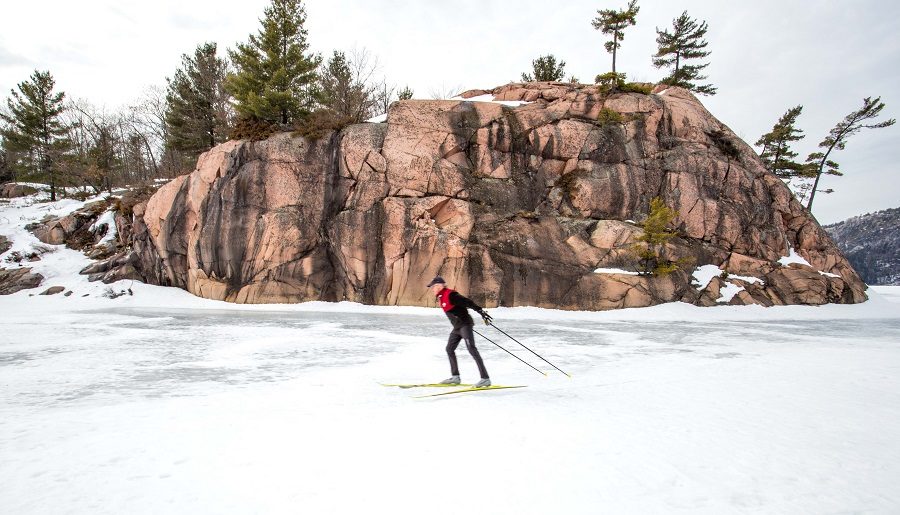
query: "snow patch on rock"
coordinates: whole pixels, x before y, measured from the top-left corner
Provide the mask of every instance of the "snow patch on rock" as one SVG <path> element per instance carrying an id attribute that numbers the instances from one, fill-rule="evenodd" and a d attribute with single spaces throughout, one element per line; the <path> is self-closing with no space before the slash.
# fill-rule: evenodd
<path id="1" fill-rule="evenodd" d="M 790 252 L 789 255 L 781 258 L 777 261 L 783 266 L 788 266 L 795 263 L 804 265 L 811 266 L 809 262 L 801 256 L 797 254 L 794 248 L 790 248 Z"/>
<path id="2" fill-rule="evenodd" d="M 724 281 L 724 286 L 720 290 L 721 297 L 716 300 L 717 303 L 727 303 L 731 301 L 740 291 L 744 291 L 746 289 L 731 282 Z"/>
<path id="3" fill-rule="evenodd" d="M 599 274 L 615 274 L 636 275 L 640 274 L 637 272 L 614 268 L 598 268 L 594 270 L 594 273 Z"/>
<path id="4" fill-rule="evenodd" d="M 486 102 L 499 104 L 514 107 L 528 104 L 531 102 L 521 101 L 502 101 L 494 100 L 494 95 L 490 93 L 481 95 L 469 98 L 454 97 L 449 100 L 457 100 L 471 102 Z"/>
<path id="5" fill-rule="evenodd" d="M 97 244 L 98 246 L 103 245 L 107 245 L 114 241 L 117 235 L 117 231 L 115 221 L 115 211 L 109 210 L 105 212 L 90 226 L 89 231 L 95 233 L 101 230 L 104 225 L 106 226 L 106 232 L 102 239 Z"/>
<path id="6" fill-rule="evenodd" d="M 716 265 L 709 264 L 707 265 L 703 265 L 696 268 L 692 275 L 697 285 L 697 290 L 699 291 L 706 288 L 714 277 L 721 275 L 722 270 Z"/>

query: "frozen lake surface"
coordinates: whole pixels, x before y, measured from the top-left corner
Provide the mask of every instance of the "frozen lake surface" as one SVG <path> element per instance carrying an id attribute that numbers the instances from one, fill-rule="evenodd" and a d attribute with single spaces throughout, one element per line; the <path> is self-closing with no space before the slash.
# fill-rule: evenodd
<path id="1" fill-rule="evenodd" d="M 528 308 L 490 310 L 497 324 L 573 376 L 570 380 L 489 327 L 476 328 L 549 374 L 544 377 L 482 339 L 477 340 L 494 383 L 528 387 L 419 399 L 417 391 L 383 387 L 380 383 L 432 382 L 450 375 L 444 350 L 449 324 L 438 309 L 315 303 L 286 306 L 239 306 L 199 299 L 179 290 L 122 282 L 111 285 L 91 283 L 78 272 L 90 262 L 82 254 L 57 245 L 30 266 L 47 278 L 43 287 L 62 285 L 72 296 L 33 296 L 33 290 L 0 297 L 0 514 L 241 514 L 245 513 L 502 514 L 773 514 L 900 514 L 900 287 L 872 288 L 870 302 L 855 306 L 699 308 L 681 304 L 600 313 L 566 312 Z M 85 203 L 69 199 L 49 204 L 29 197 L 0 204 L 0 232 L 14 243 L 8 253 L 32 251 L 41 246 L 25 226 L 48 215 L 65 215 Z M 463 380 L 476 380 L 475 367 L 465 350 L 458 351 Z M 115 299 L 104 298 L 106 289 L 135 292 Z"/>
<path id="2" fill-rule="evenodd" d="M 574 377 L 570 380 L 485 325 L 476 329 L 549 374 L 544 378 L 480 337 L 478 343 L 495 384 L 521 384 L 529 387 L 416 400 L 417 391 L 385 388 L 378 382 L 429 382 L 448 376 L 444 345 L 450 325 L 436 309 L 317 304 L 279 307 L 233 306 L 190 298 L 181 292 L 136 284 L 134 297 L 71 302 L 61 298 L 25 298 L 0 301 L 4 316 L 0 326 L 0 513 L 599 513 L 896 513 L 900 508 L 900 378 L 900 305 L 892 288 L 862 306 L 762 309 L 674 306 L 601 313 L 570 313 L 526 308 L 492 310 L 498 325 Z M 476 380 L 475 366 L 463 348 L 458 353 L 464 380 Z"/>

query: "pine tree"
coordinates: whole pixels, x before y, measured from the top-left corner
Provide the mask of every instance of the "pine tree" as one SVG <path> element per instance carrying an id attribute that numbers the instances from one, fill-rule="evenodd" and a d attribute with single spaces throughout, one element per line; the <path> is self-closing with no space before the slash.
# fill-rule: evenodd
<path id="1" fill-rule="evenodd" d="M 761 136 L 755 145 L 763 147 L 760 156 L 767 169 L 782 178 L 789 178 L 803 175 L 808 168 L 804 165 L 794 161 L 798 154 L 790 149 L 791 142 L 802 140 L 805 136 L 802 130 L 795 128 L 796 120 L 803 110 L 802 104 L 788 110 L 773 127 L 771 131 Z"/>
<path id="2" fill-rule="evenodd" d="M 593 27 L 605 34 L 612 35 L 612 40 L 606 42 L 604 46 L 608 52 L 612 54 L 612 73 L 616 74 L 616 55 L 617 49 L 621 47 L 620 41 L 622 41 L 624 36 L 623 32 L 625 28 L 636 25 L 636 17 L 640 9 L 637 5 L 637 0 L 630 0 L 627 9 L 623 10 L 618 10 L 606 9 L 597 11 L 598 15 L 592 22 Z"/>
<path id="3" fill-rule="evenodd" d="M 407 85 L 398 93 L 398 100 L 409 100 L 413 98 L 414 93 L 412 89 Z"/>
<path id="4" fill-rule="evenodd" d="M 667 259 L 664 254 L 665 246 L 669 239 L 677 235 L 674 231 L 669 231 L 668 227 L 677 215 L 676 211 L 666 206 L 662 198 L 656 197 L 651 200 L 649 213 L 647 217 L 642 223 L 643 233 L 635 239 L 640 243 L 635 244 L 634 250 L 637 254 L 639 259 L 639 272 L 643 275 L 666 275 L 680 268 L 680 263 Z"/>
<path id="5" fill-rule="evenodd" d="M 878 96 L 874 99 L 868 97 L 863 99 L 863 107 L 849 114 L 831 130 L 829 134 L 818 146 L 826 151 L 811 153 L 807 159 L 807 163 L 810 168 L 810 172 L 815 178 L 807 208 L 810 212 L 820 179 L 823 174 L 836 175 L 842 175 L 836 162 L 829 160 L 830 153 L 835 150 L 843 150 L 849 138 L 865 128 L 870 129 L 884 128 L 895 124 L 896 120 L 892 119 L 872 124 L 864 123 L 878 117 L 885 106 Z"/>
<path id="6" fill-rule="evenodd" d="M 535 60 L 532 61 L 533 73 L 531 74 L 522 73 L 522 82 L 558 82 L 563 80 L 565 76 L 564 70 L 566 62 L 561 60 L 557 63 L 556 57 L 551 54 L 544 56 L 540 56 Z"/>
<path id="7" fill-rule="evenodd" d="M 320 74 L 321 103 L 327 108 L 335 112 L 340 118 L 345 120 L 349 123 L 360 123 L 372 117 L 378 104 L 378 92 L 374 86 L 365 83 L 360 72 L 362 63 L 351 60 L 342 52 L 334 51 L 333 55 L 327 62 Z"/>
<path id="8" fill-rule="evenodd" d="M 0 117 L 6 124 L 0 131 L 7 149 L 15 153 L 20 158 L 14 164 L 26 174 L 41 180 L 50 180 L 51 201 L 56 201 L 56 187 L 60 172 L 56 166 L 62 155 L 68 147 L 67 130 L 60 117 L 65 110 L 64 102 L 65 96 L 64 92 L 54 93 L 55 81 L 48 71 L 43 72 L 35 70 L 28 81 L 18 84 L 18 91 L 11 90 L 11 97 L 7 99 L 8 113 L 0 113 Z"/>
<path id="9" fill-rule="evenodd" d="M 689 17 L 686 11 L 673 21 L 672 31 L 656 29 L 657 37 L 658 51 L 653 57 L 653 65 L 658 68 L 675 66 L 671 73 L 660 82 L 662 83 L 682 87 L 703 95 L 715 95 L 717 88 L 710 85 L 699 85 L 695 83 L 708 78 L 699 74 L 709 64 L 690 65 L 683 62 L 687 60 L 700 59 L 709 56 L 710 52 L 706 51 L 707 42 L 703 39 L 708 29 L 705 21 L 700 23 Z"/>
<path id="10" fill-rule="evenodd" d="M 216 56 L 217 48 L 215 43 L 206 43 L 198 46 L 192 57 L 186 54 L 182 55 L 182 65 L 171 79 L 167 79 L 168 85 L 166 98 L 167 104 L 165 119 L 170 137 L 168 143 L 172 149 L 195 156 L 226 140 L 230 129 L 231 110 L 224 84 L 228 69 L 226 61 Z"/>
<path id="11" fill-rule="evenodd" d="M 237 44 L 237 50 L 229 53 L 237 72 L 228 76 L 226 84 L 236 101 L 236 110 L 243 117 L 283 124 L 296 123 L 311 112 L 317 101 L 315 86 L 317 79 L 316 71 L 321 62 L 321 57 L 308 52 L 307 31 L 304 27 L 306 13 L 301 0 L 272 0 L 270 6 L 265 9 L 261 28 L 257 35 L 250 35 L 248 44 Z"/>

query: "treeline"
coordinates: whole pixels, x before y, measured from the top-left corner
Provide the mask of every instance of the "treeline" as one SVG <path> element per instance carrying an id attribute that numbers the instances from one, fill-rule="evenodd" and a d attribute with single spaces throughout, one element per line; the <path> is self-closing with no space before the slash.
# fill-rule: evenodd
<path id="1" fill-rule="evenodd" d="M 378 60 L 364 49 L 347 52 L 335 50 L 327 59 L 310 51 L 305 26 L 306 14 L 302 0 L 274 0 L 265 8 L 258 32 L 223 55 L 213 42 L 200 43 L 192 53 L 183 54 L 180 67 L 166 81 L 166 88 L 151 88 L 134 104 L 112 112 L 83 100 L 70 101 L 63 91 L 58 91 L 51 72 L 37 70 L 10 93 L 0 112 L 0 182 L 17 181 L 49 183 L 52 201 L 64 188 L 75 187 L 90 193 L 110 192 L 114 187 L 173 177 L 191 170 L 199 154 L 231 138 L 259 139 L 279 130 L 294 130 L 313 138 L 348 124 L 361 122 L 385 111 L 392 100 L 412 98 L 413 93 L 408 87 L 400 89 L 378 76 Z"/>

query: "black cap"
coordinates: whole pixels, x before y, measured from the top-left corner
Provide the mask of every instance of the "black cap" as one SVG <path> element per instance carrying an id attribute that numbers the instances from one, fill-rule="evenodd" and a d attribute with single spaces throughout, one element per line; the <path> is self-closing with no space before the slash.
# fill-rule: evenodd
<path id="1" fill-rule="evenodd" d="M 440 276 L 435 276 L 431 281 L 426 287 L 430 287 L 436 284 L 446 284 L 446 281 Z"/>

